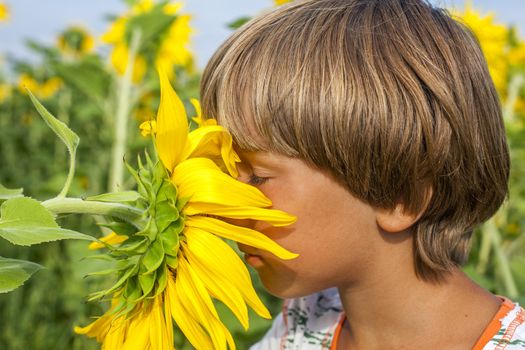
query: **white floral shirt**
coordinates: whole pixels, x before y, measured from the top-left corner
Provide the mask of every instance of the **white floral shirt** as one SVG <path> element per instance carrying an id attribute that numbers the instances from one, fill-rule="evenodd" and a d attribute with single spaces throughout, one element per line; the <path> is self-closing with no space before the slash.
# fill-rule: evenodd
<path id="1" fill-rule="evenodd" d="M 288 300 L 284 304 L 282 312 L 275 319 L 271 328 L 260 342 L 252 346 L 249 350 L 336 350 L 337 337 L 344 319 L 344 314 L 339 295 L 336 289 L 332 288 L 306 297 Z M 501 307 L 472 350 L 525 350 L 525 309 L 501 296 L 502 302 Z"/>

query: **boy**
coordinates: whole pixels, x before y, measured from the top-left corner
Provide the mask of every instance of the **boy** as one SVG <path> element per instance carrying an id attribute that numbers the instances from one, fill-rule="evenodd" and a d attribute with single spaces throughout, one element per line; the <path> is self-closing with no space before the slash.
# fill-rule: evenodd
<path id="1" fill-rule="evenodd" d="M 233 35 L 216 51 L 204 73 L 201 92 L 204 115 L 214 118 L 231 131 L 241 156 L 241 179 L 256 186 L 272 200 L 273 207 L 295 214 L 299 219 L 292 227 L 274 228 L 259 222 L 247 222 L 288 249 L 301 255 L 296 260 L 284 261 L 242 245 L 247 263 L 255 267 L 265 287 L 276 296 L 288 299 L 270 331 L 253 349 L 525 349 L 524 310 L 507 299 L 490 294 L 470 280 L 459 268 L 467 258 L 469 241 L 474 227 L 491 217 L 506 197 L 509 168 L 509 159 L 499 102 L 480 48 L 469 30 L 449 17 L 446 12 L 420 0 L 311 0 L 294 2 L 252 20 Z"/>

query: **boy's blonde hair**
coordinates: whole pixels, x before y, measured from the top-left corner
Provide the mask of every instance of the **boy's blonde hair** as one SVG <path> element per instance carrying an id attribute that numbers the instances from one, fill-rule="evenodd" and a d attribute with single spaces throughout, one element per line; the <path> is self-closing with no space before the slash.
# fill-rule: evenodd
<path id="1" fill-rule="evenodd" d="M 423 213 L 413 228 L 416 273 L 425 280 L 438 280 L 453 267 L 465 263 L 473 228 L 493 215 L 506 197 L 509 168 L 509 157 L 499 101 L 479 45 L 470 30 L 450 17 L 446 11 L 419 0 L 307 0 L 283 6 L 253 19 L 238 30 L 219 48 L 204 71 L 201 88 L 204 116 L 215 118 L 230 131 L 241 149 L 271 151 L 303 159 L 320 168 L 327 169 L 356 197 L 377 208 L 393 209 L 400 202 L 409 213 Z"/>

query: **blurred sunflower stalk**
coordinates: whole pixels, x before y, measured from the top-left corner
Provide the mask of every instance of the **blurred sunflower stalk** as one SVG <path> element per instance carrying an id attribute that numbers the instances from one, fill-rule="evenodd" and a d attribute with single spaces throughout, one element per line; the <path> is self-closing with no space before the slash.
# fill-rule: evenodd
<path id="1" fill-rule="evenodd" d="M 454 12 L 455 16 L 469 27 L 478 38 L 488 63 L 488 67 L 501 100 L 509 144 L 511 160 L 510 192 L 509 199 L 499 212 L 476 232 L 469 263 L 465 268 L 466 272 L 481 284 L 495 293 L 508 296 L 525 304 L 525 161 L 525 90 L 525 42 L 516 27 L 508 26 L 498 22 L 494 13 L 483 14 L 475 9 L 472 1 L 467 1 L 463 12 Z"/>
<path id="2" fill-rule="evenodd" d="M 122 163 L 117 161 L 123 157 L 126 144 L 130 107 L 140 101 L 142 96 L 148 96 L 150 86 L 144 80 L 155 78 L 151 67 L 158 67 L 167 73 L 169 77 L 177 76 L 179 81 L 185 85 L 185 73 L 193 73 L 193 56 L 189 48 L 191 28 L 189 24 L 190 16 L 180 13 L 181 3 L 163 2 L 156 3 L 151 0 L 140 0 L 132 5 L 129 11 L 115 19 L 108 30 L 102 37 L 103 41 L 112 46 L 110 58 L 112 66 L 120 77 L 118 90 L 119 94 L 115 114 L 115 133 L 109 183 L 109 188 L 115 191 L 122 182 L 124 170 Z"/>

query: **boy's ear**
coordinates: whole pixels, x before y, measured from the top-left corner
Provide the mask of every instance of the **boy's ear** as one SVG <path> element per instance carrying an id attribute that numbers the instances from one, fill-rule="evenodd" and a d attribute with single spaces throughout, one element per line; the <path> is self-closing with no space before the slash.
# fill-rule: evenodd
<path id="1" fill-rule="evenodd" d="M 426 210 L 432 197 L 432 189 L 427 189 L 424 203 L 418 212 L 414 213 L 407 211 L 403 203 L 399 203 L 392 209 L 385 209 L 377 208 L 375 209 L 376 215 L 376 221 L 379 227 L 383 230 L 390 233 L 395 233 L 403 231 L 409 228 L 417 222 Z"/>
<path id="2" fill-rule="evenodd" d="M 376 208 L 376 221 L 379 227 L 386 232 L 391 233 L 395 233 L 403 231 L 407 229 L 413 225 L 419 218 L 422 215 L 423 211 L 419 213 L 410 213 L 406 211 L 403 204 L 397 204 L 394 209 L 384 209 Z"/>

